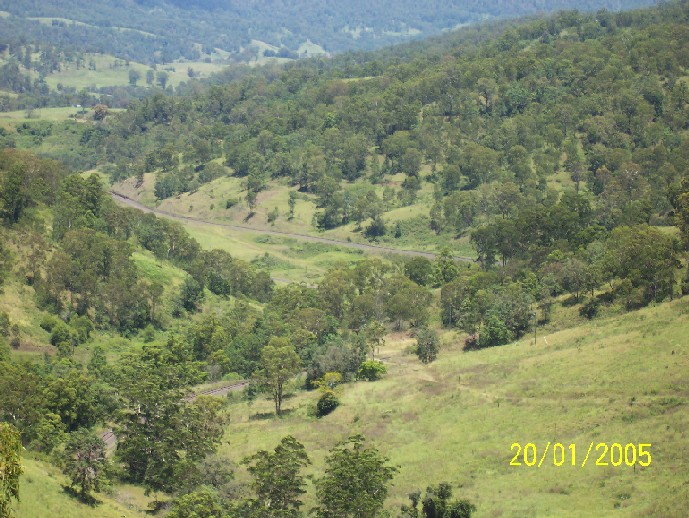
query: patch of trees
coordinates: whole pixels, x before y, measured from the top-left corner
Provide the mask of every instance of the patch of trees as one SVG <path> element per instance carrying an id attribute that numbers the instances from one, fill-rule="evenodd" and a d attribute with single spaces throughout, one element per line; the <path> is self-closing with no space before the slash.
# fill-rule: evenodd
<path id="1" fill-rule="evenodd" d="M 248 378 L 254 376 L 255 386 L 269 392 L 279 414 L 287 379 L 304 369 L 307 373 L 307 385 L 311 386 L 328 373 L 339 373 L 345 381 L 380 378 L 385 368 L 374 360 L 384 342 L 385 329 L 380 322 L 385 320 L 395 327 L 423 325 L 429 316 L 430 293 L 406 278 L 392 273 L 389 266 L 379 260 L 363 260 L 350 268 L 336 268 L 327 273 L 317 288 L 296 284 L 274 288 L 270 299 L 261 312 L 245 304 L 237 304 L 219 314 L 204 315 L 187 330 L 195 359 L 207 362 L 218 377 L 234 371 Z"/>
<path id="2" fill-rule="evenodd" d="M 305 493 L 306 478 L 302 472 L 311 462 L 304 446 L 292 436 L 287 436 L 271 451 L 261 450 L 243 460 L 252 479 L 251 486 L 252 498 L 231 500 L 221 497 L 213 487 L 202 487 L 193 492 L 178 498 L 173 504 L 170 515 L 176 517 L 200 515 L 207 516 L 259 517 L 268 516 L 303 516 L 301 496 Z M 363 436 L 355 435 L 332 448 L 325 460 L 324 474 L 315 480 L 318 505 L 309 513 L 322 517 L 338 517 L 375 516 L 382 511 L 390 483 L 398 468 L 389 464 L 389 460 L 375 448 L 367 444 Z"/>
<path id="3" fill-rule="evenodd" d="M 141 274 L 131 256 L 138 245 L 151 251 L 155 257 L 173 263 L 186 271 L 188 276 L 175 299 L 173 317 L 198 310 L 206 288 L 215 294 L 225 297 L 247 297 L 264 302 L 270 299 L 273 287 L 269 274 L 249 263 L 234 259 L 224 251 L 203 251 L 179 223 L 159 219 L 152 215 L 117 207 L 104 192 L 98 176 L 68 175 L 66 170 L 55 162 L 37 159 L 26 153 L 9 150 L 0 152 L 0 215 L 13 231 L 9 236 L 18 238 L 20 223 L 40 218 L 41 207 L 49 206 L 52 216 L 52 234 L 47 236 L 40 224 L 28 233 L 16 261 L 26 263 L 26 282 L 34 287 L 39 305 L 63 317 L 57 322 L 46 321 L 45 328 L 51 335 L 51 343 L 67 350 L 87 340 L 91 327 L 111 327 L 125 334 L 134 332 L 150 324 L 159 325 L 165 286 Z"/>
<path id="4" fill-rule="evenodd" d="M 145 346 L 140 352 L 128 354 L 115 364 L 108 364 L 101 350 L 95 350 L 87 368 L 67 356 L 59 355 L 55 361 L 48 360 L 43 365 L 2 362 L 0 366 L 0 421 L 13 422 L 21 435 L 22 444 L 45 453 L 56 452 L 80 499 L 89 502 L 93 500 L 91 493 L 99 490 L 113 476 L 141 484 L 151 491 L 175 491 L 194 481 L 203 481 L 203 460 L 215 451 L 221 437 L 225 419 L 222 415 L 223 402 L 216 398 L 202 396 L 190 401 L 185 398 L 191 385 L 201 382 L 206 376 L 201 364 L 193 361 L 192 350 L 188 343 L 180 337 L 171 336 L 166 344 Z M 94 435 L 94 427 L 106 423 L 114 423 L 118 444 L 113 463 L 105 458 L 102 438 Z M 58 446 L 65 443 L 64 452 Z"/>

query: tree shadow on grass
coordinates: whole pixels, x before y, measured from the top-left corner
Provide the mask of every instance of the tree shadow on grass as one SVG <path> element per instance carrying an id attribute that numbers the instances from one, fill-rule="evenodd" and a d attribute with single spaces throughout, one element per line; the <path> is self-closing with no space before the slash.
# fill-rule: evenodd
<path id="1" fill-rule="evenodd" d="M 150 508 L 145 510 L 146 515 L 156 515 L 160 513 L 169 507 L 169 502 L 156 499 L 148 504 Z"/>
<path id="2" fill-rule="evenodd" d="M 294 409 L 282 409 L 280 416 L 276 416 L 275 412 L 258 412 L 249 416 L 249 420 L 265 420 L 272 419 L 278 417 L 284 417 L 289 415 L 294 412 Z"/>
<path id="3" fill-rule="evenodd" d="M 72 487 L 63 485 L 62 487 L 63 491 L 71 497 L 74 498 L 80 502 L 87 505 L 91 507 L 95 507 L 102 503 L 102 502 L 90 494 L 83 495 L 76 490 Z"/>

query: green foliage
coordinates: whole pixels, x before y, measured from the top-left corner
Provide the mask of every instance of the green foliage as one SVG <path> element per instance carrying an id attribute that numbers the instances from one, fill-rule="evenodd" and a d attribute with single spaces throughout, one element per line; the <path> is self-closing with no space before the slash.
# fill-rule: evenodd
<path id="1" fill-rule="evenodd" d="M 62 239 L 68 231 L 85 228 L 94 229 L 99 223 L 102 213 L 104 194 L 98 175 L 92 174 L 87 179 L 79 175 L 71 175 L 64 179 L 60 186 L 55 212 L 53 227 L 53 236 L 57 239 Z"/>
<path id="2" fill-rule="evenodd" d="M 180 483 L 180 478 L 186 475 L 193 466 L 215 450 L 222 434 L 223 420 L 218 416 L 222 402 L 214 398 L 198 398 L 190 403 L 183 399 L 184 388 L 201 381 L 204 377 L 200 364 L 194 361 L 190 347 L 182 340 L 171 336 L 166 346 L 146 345 L 138 354 L 130 354 L 122 359 L 117 374 L 117 384 L 123 398 L 123 410 L 116 415 L 118 444 L 117 457 L 125 465 L 127 478 L 133 482 L 140 483 L 150 490 L 174 490 Z"/>
<path id="3" fill-rule="evenodd" d="M 206 487 L 202 487 L 195 491 L 175 499 L 171 510 L 166 516 L 170 518 L 222 518 L 225 514 L 221 500 L 217 493 L 212 488 Z"/>
<path id="4" fill-rule="evenodd" d="M 301 371 L 301 361 L 294 349 L 285 338 L 276 338 L 271 339 L 261 352 L 261 369 L 255 372 L 254 378 L 259 385 L 264 387 L 270 392 L 275 405 L 275 409 L 276 415 L 280 415 L 284 394 L 285 385 L 288 380 Z"/>
<path id="5" fill-rule="evenodd" d="M 378 361 L 371 360 L 362 362 L 357 373 L 357 378 L 362 380 L 371 381 L 376 381 L 382 378 L 382 376 L 386 374 L 387 370 L 385 366 L 382 362 Z"/>
<path id="6" fill-rule="evenodd" d="M 56 346 L 65 343 L 72 347 L 77 346 L 80 342 L 79 337 L 79 333 L 68 325 L 63 322 L 58 322 L 52 327 L 50 341 L 52 345 Z"/>
<path id="7" fill-rule="evenodd" d="M 315 511 L 319 517 L 340 518 L 364 516 L 375 516 L 381 511 L 388 492 L 388 485 L 397 471 L 396 467 L 388 465 L 388 459 L 381 455 L 376 448 L 365 448 L 365 438 L 361 435 L 356 435 L 332 448 L 326 460 L 325 475 L 316 481 L 316 492 L 319 504 Z"/>
<path id="8" fill-rule="evenodd" d="M 329 414 L 335 410 L 340 404 L 340 402 L 335 393 L 331 390 L 327 390 L 320 396 L 316 405 L 316 413 L 317 417 L 323 417 Z"/>
<path id="9" fill-rule="evenodd" d="M 27 180 L 27 176 L 23 166 L 16 164 L 1 177 L 0 190 L 0 216 L 10 224 L 18 222 L 29 200 L 24 186 Z"/>
<path id="10" fill-rule="evenodd" d="M 488 347 L 507 344 L 514 339 L 514 334 L 498 314 L 492 312 L 487 315 L 485 323 L 479 335 L 479 347 Z"/>
<path id="11" fill-rule="evenodd" d="M 579 311 L 580 316 L 582 316 L 590 320 L 594 318 L 598 315 L 600 308 L 600 303 L 595 299 L 591 299 L 582 306 Z"/>
<path id="12" fill-rule="evenodd" d="M 299 509 L 303 504 L 300 498 L 305 492 L 305 478 L 300 471 L 310 463 L 307 454 L 303 445 L 292 436 L 288 436 L 283 438 L 273 452 L 262 450 L 242 461 L 253 478 L 251 486 L 256 496 L 244 505 L 243 516 L 270 517 L 293 517 L 300 516 Z"/>
<path id="13" fill-rule="evenodd" d="M 0 514 L 3 518 L 12 516 L 11 499 L 19 499 L 19 479 L 23 471 L 21 464 L 21 452 L 22 448 L 19 431 L 10 424 L 0 422 Z"/>
<path id="14" fill-rule="evenodd" d="M 77 486 L 80 500 L 89 501 L 91 491 L 99 492 L 107 481 L 106 476 L 108 463 L 105 456 L 105 444 L 101 438 L 88 431 L 80 431 L 70 434 L 65 446 L 63 472 L 69 477 L 72 487 Z"/>
<path id="15" fill-rule="evenodd" d="M 440 348 L 440 341 L 436 332 L 431 329 L 425 328 L 418 331 L 417 336 L 417 343 L 415 352 L 422 363 L 427 364 L 433 362 L 437 357 L 438 352 Z"/>
<path id="16" fill-rule="evenodd" d="M 422 500 L 420 491 L 415 492 L 410 494 L 411 506 L 402 506 L 402 513 L 403 518 L 470 518 L 472 514 L 476 511 L 476 506 L 472 504 L 467 500 L 457 500 L 451 501 L 452 494 L 452 490 L 450 485 L 446 483 L 441 483 L 437 487 L 431 486 L 426 489 L 426 495 Z M 418 507 L 419 503 L 423 504 L 420 511 Z"/>
<path id="17" fill-rule="evenodd" d="M 39 324 L 41 328 L 50 333 L 51 333 L 56 326 L 61 322 L 58 318 L 52 315 L 44 315 L 41 320 L 40 324 Z"/>
<path id="18" fill-rule="evenodd" d="M 69 368 L 66 372 L 60 376 L 48 380 L 44 393 L 45 403 L 49 412 L 58 416 L 66 430 L 71 432 L 81 428 L 89 428 L 104 418 L 108 409 L 107 388 L 98 382 L 96 378 L 76 368 Z"/>
<path id="19" fill-rule="evenodd" d="M 636 227 L 620 227 L 613 230 L 607 243 L 607 253 L 605 259 L 605 265 L 607 270 L 612 276 L 629 279 L 633 286 L 644 290 L 644 299 L 648 301 L 657 301 L 674 294 L 675 274 L 681 265 L 678 257 L 679 243 L 674 237 L 648 226 L 638 226 Z"/>
<path id="20" fill-rule="evenodd" d="M 21 432 L 23 444 L 29 443 L 41 439 L 47 421 L 51 421 L 51 416 L 47 413 L 46 403 L 43 393 L 43 381 L 33 368 L 27 366 L 6 362 L 0 365 L 0 421 L 11 422 Z"/>
<path id="21" fill-rule="evenodd" d="M 426 257 L 414 257 L 405 263 L 405 275 L 412 281 L 421 286 L 427 286 L 432 282 L 433 274 L 433 264 Z"/>
<path id="22" fill-rule="evenodd" d="M 203 288 L 193 277 L 190 276 L 185 278 L 184 282 L 180 288 L 180 303 L 188 312 L 195 312 L 198 310 L 198 306 L 204 297 Z"/>
<path id="23" fill-rule="evenodd" d="M 10 333 L 10 319 L 7 313 L 3 311 L 4 312 L 0 312 L 0 336 L 4 337 L 8 337 Z"/>

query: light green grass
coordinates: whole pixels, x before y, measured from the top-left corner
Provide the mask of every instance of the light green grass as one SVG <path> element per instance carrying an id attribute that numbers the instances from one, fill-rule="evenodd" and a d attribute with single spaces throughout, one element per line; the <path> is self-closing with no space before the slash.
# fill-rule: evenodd
<path id="1" fill-rule="evenodd" d="M 301 44 L 298 49 L 299 54 L 307 53 L 308 56 L 322 55 L 327 54 L 326 50 L 321 46 L 315 43 L 311 42 L 311 40 L 307 40 L 307 41 Z"/>
<path id="2" fill-rule="evenodd" d="M 387 505 L 394 513 L 412 490 L 445 481 L 452 484 L 458 497 L 467 498 L 478 506 L 477 516 L 685 516 L 689 501 L 689 441 L 687 437 L 689 389 L 686 373 L 689 352 L 686 331 L 689 321 L 689 300 L 681 300 L 539 337 L 535 347 L 528 338 L 514 344 L 472 353 L 460 352 L 461 337 L 446 333 L 439 361 L 424 367 L 407 351 L 414 341 L 401 333 L 390 337 L 381 352 L 390 372 L 382 382 L 346 384 L 341 395 L 342 406 L 329 416 L 319 420 L 307 416 L 307 408 L 315 403 L 318 394 L 300 392 L 285 402 L 284 408 L 291 412 L 281 419 L 249 419 L 253 415 L 270 412 L 271 401 L 260 400 L 251 405 L 235 401 L 229 411 L 232 417 L 222 454 L 235 462 L 261 448 L 273 448 L 284 435 L 291 434 L 304 443 L 313 462 L 308 473 L 322 474 L 324 456 L 334 443 L 354 433 L 364 433 L 399 469 Z M 651 444 L 652 462 L 648 468 L 596 466 L 593 453 L 584 469 L 580 467 L 590 442 Z M 551 455 L 542 467 L 510 466 L 512 443 L 535 443 L 541 453 L 549 441 L 576 445 L 579 467 L 554 467 Z M 310 505 L 315 501 L 311 484 L 305 501 Z"/>
<path id="3" fill-rule="evenodd" d="M 127 487 L 115 487 L 112 496 L 105 494 L 95 494 L 100 503 L 92 507 L 80 502 L 66 493 L 63 488 L 67 483 L 66 479 L 57 468 L 44 462 L 28 459 L 22 459 L 24 473 L 20 479 L 20 500 L 14 507 L 17 518 L 49 518 L 66 517 L 73 518 L 92 517 L 107 518 L 140 517 L 145 516 L 142 498 L 138 493 L 142 491 Z M 115 498 L 120 499 L 119 503 Z"/>
<path id="4" fill-rule="evenodd" d="M 52 22 L 55 21 L 64 23 L 68 25 L 72 25 L 86 27 L 95 27 L 95 26 L 76 20 L 64 18 L 39 17 L 30 17 L 29 20 L 34 20 L 44 25 L 52 26 Z"/>
<path id="5" fill-rule="evenodd" d="M 146 86 L 145 77 L 149 67 L 141 63 L 130 61 L 128 67 L 123 60 L 107 54 L 100 54 L 88 53 L 84 58 L 87 65 L 92 61 L 95 65 L 95 70 L 90 70 L 88 66 L 77 69 L 75 63 L 63 63 L 61 70 L 46 77 L 46 82 L 52 89 L 56 89 L 58 84 L 79 89 L 86 89 L 110 86 L 129 86 L 129 69 L 137 70 L 141 76 L 137 84 L 141 86 Z M 198 76 L 203 77 L 223 69 L 224 65 L 216 62 L 192 61 L 180 60 L 175 62 L 159 66 L 157 71 L 165 71 L 168 75 L 168 84 L 174 87 L 183 81 L 189 81 L 188 68 L 192 68 Z"/>
<path id="6" fill-rule="evenodd" d="M 265 189 L 258 194 L 257 205 L 253 216 L 247 220 L 249 212 L 245 201 L 246 193 L 243 179 L 231 176 L 223 177 L 202 185 L 194 193 L 184 193 L 158 202 L 154 196 L 155 174 L 145 174 L 143 184 L 137 187 L 133 178 L 116 184 L 113 189 L 152 208 L 183 216 L 189 216 L 206 221 L 254 227 L 257 233 L 264 229 L 369 244 L 363 232 L 369 221 L 365 221 L 360 228 L 354 222 L 323 232 L 313 226 L 314 216 L 318 211 L 314 194 L 298 193 L 294 219 L 288 219 L 288 194 L 296 189 L 285 180 L 268 181 Z M 448 233 L 437 235 L 431 230 L 428 215 L 433 202 L 433 184 L 423 181 L 415 204 L 404 207 L 394 207 L 383 214 L 389 231 L 377 243 L 394 248 L 435 252 L 447 246 L 458 256 L 474 257 L 475 253 L 467 235 L 458 237 Z M 385 184 L 373 186 L 378 196 L 382 199 L 384 187 L 388 186 L 398 189 L 405 178 L 405 174 L 389 175 Z M 369 185 L 367 179 L 362 178 L 351 184 L 343 183 L 345 188 L 357 188 Z M 398 220 L 404 228 L 402 238 L 394 238 L 395 225 Z M 278 208 L 279 216 L 273 224 L 268 224 L 268 213 Z M 201 231 L 203 224 L 197 224 L 187 227 L 193 232 Z M 244 252 L 254 255 L 261 252 L 253 246 Z M 234 233 L 233 240 L 244 241 L 240 234 Z M 228 199 L 237 203 L 230 208 L 226 208 Z M 424 175 L 430 172 L 430 166 L 424 166 Z M 222 247 L 232 252 L 232 247 L 228 244 Z M 215 230 L 209 230 L 214 236 L 219 233 Z"/>
<path id="7" fill-rule="evenodd" d="M 32 116 L 27 118 L 27 110 L 23 110 L 7 112 L 0 112 L 0 123 L 20 123 L 25 122 L 48 121 L 54 122 L 66 120 L 75 117 L 80 109 L 72 107 L 56 107 L 54 108 L 43 108 L 32 110 Z"/>

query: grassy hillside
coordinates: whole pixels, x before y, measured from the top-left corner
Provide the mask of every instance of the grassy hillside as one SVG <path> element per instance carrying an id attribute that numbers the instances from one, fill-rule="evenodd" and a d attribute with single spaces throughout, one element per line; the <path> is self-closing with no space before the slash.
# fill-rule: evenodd
<path id="1" fill-rule="evenodd" d="M 188 216 L 214 223 L 226 223 L 251 227 L 258 233 L 262 230 L 274 230 L 287 233 L 304 234 L 361 243 L 371 243 L 364 235 L 364 228 L 353 222 L 334 229 L 323 231 L 312 225 L 318 209 L 318 197 L 309 193 L 298 193 L 293 218 L 289 218 L 289 193 L 295 189 L 286 180 L 274 180 L 267 183 L 266 189 L 258 193 L 257 205 L 254 214 L 250 215 L 245 201 L 246 193 L 245 180 L 232 176 L 222 177 L 200 186 L 197 190 L 161 200 L 156 200 L 154 189 L 156 175 L 152 173 L 143 174 L 143 183 L 138 183 L 134 177 L 114 184 L 112 189 L 149 207 L 180 216 Z M 438 235 L 429 228 L 429 212 L 433 202 L 433 185 L 425 182 L 414 204 L 402 207 L 391 206 L 383 213 L 390 226 L 388 234 L 377 239 L 377 243 L 394 248 L 436 252 L 447 246 L 449 241 L 447 235 Z M 467 234 L 456 239 L 452 244 L 454 253 L 459 256 L 474 257 L 475 253 Z M 386 188 L 399 189 L 404 179 L 403 173 L 389 176 L 384 183 L 373 186 L 377 196 L 382 199 Z M 208 226 L 195 223 L 186 227 L 199 240 L 198 232 L 205 233 L 211 230 Z M 371 186 L 367 179 L 360 179 L 352 186 L 363 189 Z M 400 222 L 403 234 L 398 237 L 394 235 L 392 222 Z M 278 217 L 271 222 L 268 215 L 277 209 Z M 269 246 L 264 250 L 273 253 Z M 431 171 L 422 171 L 427 174 Z"/>
<path id="2" fill-rule="evenodd" d="M 321 476 L 325 451 L 352 433 L 363 433 L 400 468 L 387 507 L 398 510 L 410 491 L 444 481 L 452 483 L 456 494 L 477 504 L 479 516 L 611 516 L 684 516 L 689 502 L 689 442 L 687 438 L 689 386 L 685 377 L 689 353 L 685 333 L 689 320 L 689 301 L 681 300 L 537 337 L 536 347 L 532 337 L 513 344 L 472 353 L 461 353 L 459 336 L 447 333 L 439 361 L 424 367 L 407 351 L 413 341 L 402 334 L 390 337 L 381 353 L 390 371 L 384 381 L 344 386 L 341 397 L 343 405 L 330 415 L 319 420 L 307 415 L 307 409 L 316 402 L 316 393 L 298 393 L 284 405 L 292 411 L 282 419 L 256 419 L 270 408 L 271 402 L 234 403 L 230 410 L 233 422 L 228 429 L 223 454 L 236 462 L 260 448 L 273 448 L 282 436 L 291 434 L 304 443 L 313 461 L 312 471 Z M 652 462 L 648 468 L 596 466 L 593 452 L 586 467 L 580 468 L 590 442 L 651 444 Z M 509 451 L 513 442 L 536 444 L 540 455 L 548 441 L 576 445 L 578 467 L 570 467 L 570 456 L 562 467 L 553 466 L 552 451 L 541 468 L 509 465 L 514 454 Z M 313 487 L 309 487 L 308 504 L 313 502 Z"/>
<path id="3" fill-rule="evenodd" d="M 50 518 L 58 516 L 77 518 L 98 516 L 104 518 L 131 518 L 145 516 L 144 510 L 147 499 L 143 498 L 143 491 L 129 487 L 114 488 L 110 494 L 98 494 L 99 503 L 93 506 L 86 505 L 69 496 L 64 490 L 67 481 L 57 468 L 44 462 L 25 458 L 22 462 L 24 469 L 24 474 L 20 480 L 20 502 L 14 506 L 17 518 Z"/>

